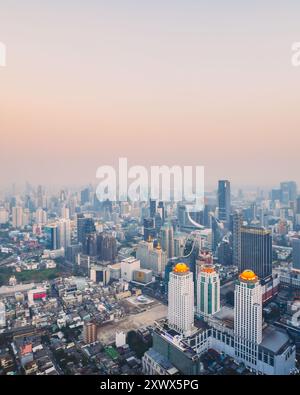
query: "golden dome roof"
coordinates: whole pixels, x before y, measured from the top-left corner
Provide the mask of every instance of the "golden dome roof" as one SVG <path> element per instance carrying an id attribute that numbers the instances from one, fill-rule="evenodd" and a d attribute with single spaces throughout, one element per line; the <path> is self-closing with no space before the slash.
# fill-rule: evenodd
<path id="1" fill-rule="evenodd" d="M 255 273 L 251 270 L 244 270 L 239 276 L 240 279 L 246 281 L 253 281 L 257 280 L 257 277 Z"/>
<path id="2" fill-rule="evenodd" d="M 189 267 L 184 263 L 180 263 L 176 264 L 173 270 L 176 273 L 187 273 L 189 271 Z"/>

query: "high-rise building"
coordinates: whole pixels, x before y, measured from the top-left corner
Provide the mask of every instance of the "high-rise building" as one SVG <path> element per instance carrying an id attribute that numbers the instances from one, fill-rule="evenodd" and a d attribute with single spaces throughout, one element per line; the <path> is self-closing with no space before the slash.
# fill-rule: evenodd
<path id="1" fill-rule="evenodd" d="M 296 214 L 300 214 L 300 196 L 298 196 L 296 200 Z"/>
<path id="2" fill-rule="evenodd" d="M 239 276 L 238 280 L 235 287 L 234 300 L 234 332 L 236 339 L 236 345 L 235 345 L 237 356 L 241 356 L 245 355 L 254 360 L 255 358 L 254 353 L 256 349 L 256 345 L 260 344 L 262 340 L 262 289 L 257 275 L 251 270 L 244 270 Z"/>
<path id="3" fill-rule="evenodd" d="M 78 243 L 80 243 L 85 247 L 86 236 L 91 233 L 95 232 L 96 230 L 93 218 L 89 217 L 85 217 L 84 214 L 78 214 L 77 217 L 77 237 Z"/>
<path id="4" fill-rule="evenodd" d="M 144 218 L 143 222 L 144 240 L 146 241 L 148 240 L 156 237 L 156 231 L 154 222 L 154 218 Z"/>
<path id="5" fill-rule="evenodd" d="M 156 200 L 154 200 L 150 199 L 150 217 L 153 218 L 155 217 L 156 211 L 156 206 L 157 204 Z"/>
<path id="6" fill-rule="evenodd" d="M 2 328 L 6 326 L 6 315 L 5 304 L 2 302 L 0 302 L 0 328 Z"/>
<path id="7" fill-rule="evenodd" d="M 61 208 L 61 217 L 67 219 L 71 218 L 70 217 L 70 212 L 69 208 L 64 205 Z"/>
<path id="8" fill-rule="evenodd" d="M 197 280 L 197 314 L 201 316 L 206 316 L 214 314 L 220 310 L 220 282 L 219 275 L 216 271 L 213 265 L 209 264 L 198 267 Z"/>
<path id="9" fill-rule="evenodd" d="M 4 224 L 8 222 L 9 220 L 9 214 L 7 210 L 5 208 L 1 207 L 0 210 L 0 224 Z"/>
<path id="10" fill-rule="evenodd" d="M 173 258 L 174 256 L 174 231 L 172 225 L 168 224 L 169 225 L 164 225 L 161 230 L 161 239 L 162 249 L 167 253 L 167 257 L 169 258 Z"/>
<path id="11" fill-rule="evenodd" d="M 262 227 L 246 226 L 241 226 L 241 263 L 239 267 L 239 272 L 242 272 L 247 269 L 253 270 L 257 275 L 261 279 L 265 279 L 272 275 L 272 238 L 271 231 L 266 229 Z"/>
<path id="12" fill-rule="evenodd" d="M 295 201 L 297 197 L 297 186 L 296 182 L 292 181 L 285 181 L 287 182 L 282 182 L 280 183 L 281 195 L 281 200 L 282 204 L 287 205 L 289 205 L 290 200 L 291 201 Z"/>
<path id="13" fill-rule="evenodd" d="M 232 237 L 233 257 L 233 265 L 240 267 L 241 263 L 241 235 L 242 219 L 242 215 L 239 211 L 235 211 L 232 216 Z"/>
<path id="14" fill-rule="evenodd" d="M 162 201 L 161 200 L 158 204 L 158 206 L 157 210 L 159 213 L 162 219 L 162 225 L 164 224 L 165 220 L 165 211 L 164 202 Z"/>
<path id="15" fill-rule="evenodd" d="M 98 241 L 97 234 L 98 233 L 95 232 L 91 233 L 86 236 L 85 247 L 85 251 L 86 255 L 88 255 L 94 257 L 98 256 Z"/>
<path id="16" fill-rule="evenodd" d="M 35 213 L 35 220 L 37 224 L 42 225 L 46 224 L 47 222 L 47 212 L 41 208 L 38 208 Z"/>
<path id="17" fill-rule="evenodd" d="M 15 228 L 22 228 L 23 226 L 23 208 L 17 206 L 12 208 L 12 226 Z"/>
<path id="18" fill-rule="evenodd" d="M 61 219 L 57 222 L 58 240 L 58 248 L 64 248 L 66 252 L 67 247 L 71 245 L 71 225 L 70 220 L 66 219 Z"/>
<path id="19" fill-rule="evenodd" d="M 89 323 L 85 323 L 83 329 L 83 339 L 85 344 L 89 344 L 94 343 L 97 341 L 97 326 L 96 324 L 92 322 L 87 322 Z"/>
<path id="20" fill-rule="evenodd" d="M 58 228 L 57 223 L 53 223 L 46 226 L 45 230 L 47 241 L 48 247 L 50 250 L 54 250 L 58 249 Z"/>
<path id="21" fill-rule="evenodd" d="M 106 261 L 115 262 L 115 261 L 117 254 L 117 244 L 116 239 L 113 235 L 108 233 L 103 232 L 98 235 L 98 242 L 97 240 L 98 248 L 98 255 L 100 260 Z"/>
<path id="22" fill-rule="evenodd" d="M 292 265 L 293 269 L 298 270 L 300 271 L 300 238 L 293 238 L 292 241 Z"/>
<path id="23" fill-rule="evenodd" d="M 84 204 L 89 202 L 90 198 L 90 192 L 89 188 L 85 188 L 85 189 L 81 191 L 81 204 L 84 205 Z"/>
<path id="24" fill-rule="evenodd" d="M 227 180 L 219 180 L 218 185 L 218 216 L 219 220 L 223 221 L 229 225 L 230 214 L 231 206 L 231 201 L 230 182 Z"/>
<path id="25" fill-rule="evenodd" d="M 194 288 L 193 275 L 186 264 L 182 263 L 177 263 L 169 276 L 168 293 L 168 325 L 172 328 L 185 336 L 189 336 L 193 333 L 194 325 Z"/>

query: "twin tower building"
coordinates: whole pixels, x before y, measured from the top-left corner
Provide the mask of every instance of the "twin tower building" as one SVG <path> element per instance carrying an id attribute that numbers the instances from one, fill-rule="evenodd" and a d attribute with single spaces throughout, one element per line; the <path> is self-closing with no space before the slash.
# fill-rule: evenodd
<path id="1" fill-rule="evenodd" d="M 220 310 L 220 283 L 219 276 L 212 264 L 206 264 L 198 266 L 197 274 L 196 295 L 196 307 L 194 301 L 195 289 L 194 287 L 193 274 L 185 263 L 178 263 L 170 274 L 168 300 L 168 325 L 185 337 L 191 336 L 196 330 L 194 323 L 194 315 L 203 317 L 212 316 Z M 262 339 L 262 295 L 261 286 L 257 277 L 253 271 L 249 270 L 245 270 L 240 275 L 235 287 L 234 318 L 234 334 L 242 339 L 246 339 L 256 344 L 260 343 Z"/>

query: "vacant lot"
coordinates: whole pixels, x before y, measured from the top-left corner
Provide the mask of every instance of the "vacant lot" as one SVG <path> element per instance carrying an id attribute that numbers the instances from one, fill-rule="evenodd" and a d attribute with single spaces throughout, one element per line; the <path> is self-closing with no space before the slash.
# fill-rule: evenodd
<path id="1" fill-rule="evenodd" d="M 98 329 L 98 340 L 106 344 L 109 344 L 115 341 L 115 333 L 119 331 L 123 331 L 126 333 L 131 330 L 135 330 L 145 326 L 151 325 L 157 320 L 166 317 L 167 313 L 167 306 L 159 303 L 154 306 L 150 308 L 146 311 L 133 315 L 128 316 L 121 321 L 113 324 L 107 324 L 103 326 Z"/>

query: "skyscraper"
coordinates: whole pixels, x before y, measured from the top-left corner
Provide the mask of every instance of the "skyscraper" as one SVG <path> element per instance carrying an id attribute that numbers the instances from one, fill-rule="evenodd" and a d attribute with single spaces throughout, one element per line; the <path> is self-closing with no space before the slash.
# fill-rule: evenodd
<path id="1" fill-rule="evenodd" d="M 237 211 L 235 211 L 232 216 L 232 235 L 233 255 L 233 265 L 240 267 L 241 263 L 241 236 L 242 218 L 242 214 Z"/>
<path id="2" fill-rule="evenodd" d="M 98 253 L 99 259 L 103 260 L 104 261 L 114 262 L 116 258 L 117 254 L 117 245 L 116 238 L 111 234 L 103 232 L 103 233 L 99 234 L 98 237 Z"/>
<path id="3" fill-rule="evenodd" d="M 23 208 L 21 207 L 13 207 L 12 210 L 12 226 L 15 228 L 22 228 L 23 226 Z"/>
<path id="4" fill-rule="evenodd" d="M 65 250 L 66 252 L 67 247 L 71 245 L 71 224 L 69 219 L 61 219 L 57 222 L 58 238 L 58 248 L 62 248 L 62 246 Z"/>
<path id="5" fill-rule="evenodd" d="M 96 230 L 93 218 L 89 217 L 85 217 L 84 214 L 78 214 L 77 217 L 77 237 L 78 243 L 80 243 L 84 246 L 86 238 L 87 235 L 96 231 Z"/>
<path id="6" fill-rule="evenodd" d="M 300 272 L 300 238 L 293 238 L 292 241 L 292 265 L 293 269 L 299 270 Z"/>
<path id="7" fill-rule="evenodd" d="M 239 272 L 249 269 L 254 271 L 260 279 L 264 279 L 272 274 L 272 238 L 271 231 L 266 229 L 262 227 L 242 226 L 241 229 L 241 260 L 239 268 Z"/>
<path id="8" fill-rule="evenodd" d="M 164 225 L 161 230 L 161 242 L 163 250 L 167 253 L 167 257 L 169 258 L 173 258 L 174 256 L 174 231 L 172 225 L 167 224 L 169 225 Z"/>
<path id="9" fill-rule="evenodd" d="M 218 185 L 218 206 L 219 212 L 218 216 L 219 220 L 226 222 L 228 226 L 229 225 L 231 202 L 230 182 L 227 180 L 219 180 Z"/>
<path id="10" fill-rule="evenodd" d="M 144 218 L 143 222 L 144 238 L 145 241 L 149 240 L 149 238 L 153 239 L 156 235 L 156 231 L 154 225 L 154 218 L 150 218 L 152 217 L 148 218 Z"/>
<path id="11" fill-rule="evenodd" d="M 215 269 L 213 265 L 209 264 L 198 267 L 197 280 L 197 314 L 206 316 L 214 314 L 220 310 L 220 283 L 219 276 Z"/>
<path id="12" fill-rule="evenodd" d="M 6 326 L 6 315 L 5 304 L 2 302 L 0 302 L 0 328 L 2 328 Z"/>
<path id="13" fill-rule="evenodd" d="M 290 201 L 295 201 L 297 197 L 297 186 L 296 182 L 292 181 L 286 181 L 280 183 L 281 195 L 281 200 L 282 204 L 287 205 L 288 205 Z"/>
<path id="14" fill-rule="evenodd" d="M 236 337 L 236 351 L 238 356 L 243 356 L 246 360 L 245 355 L 255 359 L 251 352 L 255 352 L 255 345 L 261 344 L 262 338 L 262 290 L 257 276 L 252 270 L 244 270 L 239 276 L 238 280 L 235 287 L 234 300 L 235 300 L 234 307 L 234 333 Z"/>
<path id="15" fill-rule="evenodd" d="M 153 218 L 155 217 L 156 211 L 156 204 L 157 204 L 156 200 L 154 200 L 150 199 L 150 217 Z"/>
<path id="16" fill-rule="evenodd" d="M 189 336 L 192 334 L 194 326 L 194 288 L 193 275 L 186 264 L 182 263 L 175 264 L 175 266 L 169 277 L 168 292 L 168 320 L 169 326 L 185 336 Z"/>

